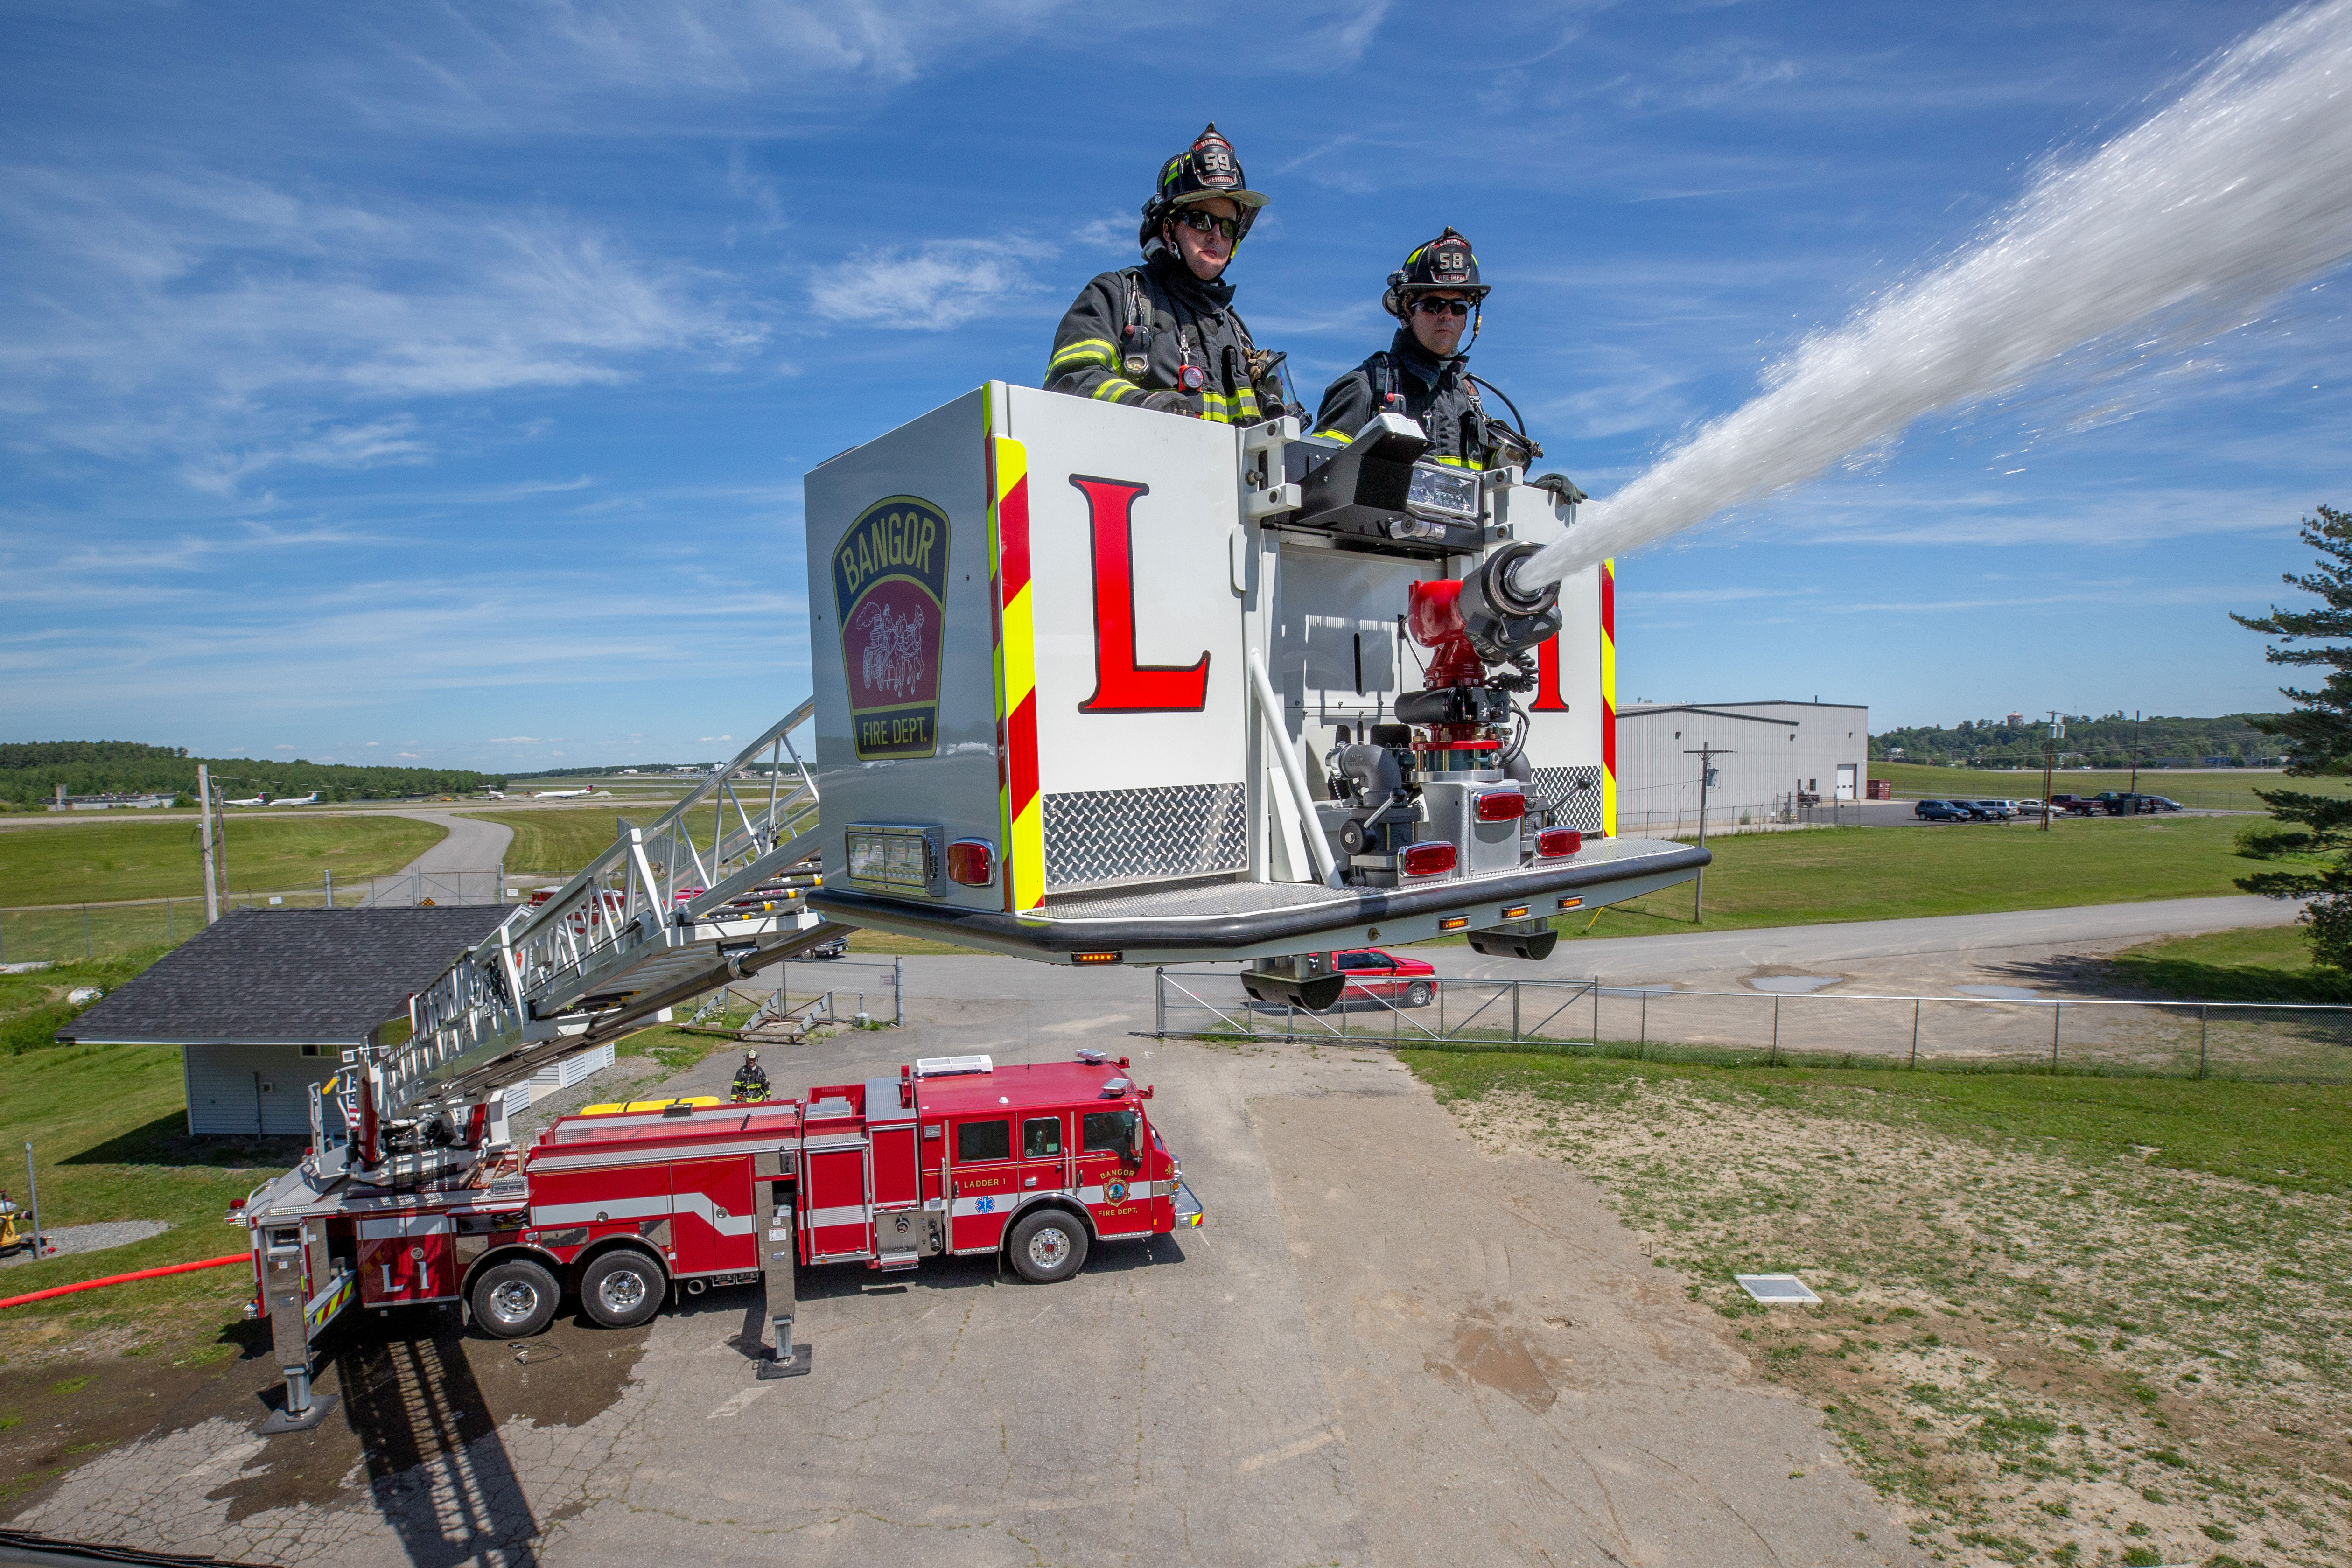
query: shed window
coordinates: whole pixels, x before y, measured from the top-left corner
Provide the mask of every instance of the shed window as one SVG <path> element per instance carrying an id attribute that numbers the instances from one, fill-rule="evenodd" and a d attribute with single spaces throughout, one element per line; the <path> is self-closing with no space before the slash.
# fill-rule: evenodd
<path id="1" fill-rule="evenodd" d="M 964 1122 L 958 1124 L 956 1159 L 959 1163 L 1005 1160 L 1011 1157 L 1010 1122 L 1005 1119 L 985 1121 Z"/>

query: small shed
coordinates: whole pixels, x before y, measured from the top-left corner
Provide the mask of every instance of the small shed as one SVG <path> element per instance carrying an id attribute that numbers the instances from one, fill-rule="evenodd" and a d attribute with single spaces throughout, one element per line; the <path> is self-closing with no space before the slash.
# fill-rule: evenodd
<path id="1" fill-rule="evenodd" d="M 57 1036 L 68 1043 L 169 1045 L 183 1047 L 189 1130 L 193 1135 L 299 1135 L 309 1131 L 309 1089 L 339 1069 L 341 1054 L 380 1037 L 388 1025 L 405 1029 L 408 999 L 437 980 L 461 952 L 486 938 L 511 910 L 494 905 L 399 908 L 235 910 L 67 1024 Z"/>

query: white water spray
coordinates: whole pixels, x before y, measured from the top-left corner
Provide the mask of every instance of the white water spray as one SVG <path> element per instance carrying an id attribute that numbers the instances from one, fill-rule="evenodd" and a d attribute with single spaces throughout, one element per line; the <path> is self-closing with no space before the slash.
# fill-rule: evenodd
<path id="1" fill-rule="evenodd" d="M 2066 350 L 2155 318 L 2171 339 L 2209 336 L 2352 254 L 2352 0 L 2332 0 L 2290 14 L 2229 49 L 2179 100 L 2079 163 L 2049 172 L 1966 253 L 1873 303 L 1839 329 L 1810 338 L 1767 374 L 1767 391 L 1717 420 L 1590 511 L 1566 538 L 1547 547 L 1514 575 L 1525 586 L 1548 583 L 1818 475 L 1845 455 L 1888 441 L 1930 411 L 2008 389 Z"/>

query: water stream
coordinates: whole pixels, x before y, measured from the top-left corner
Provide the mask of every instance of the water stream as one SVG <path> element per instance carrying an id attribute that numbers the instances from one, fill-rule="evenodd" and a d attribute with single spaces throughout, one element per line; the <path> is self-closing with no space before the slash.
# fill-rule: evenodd
<path id="1" fill-rule="evenodd" d="M 1847 455 L 1884 445 L 1929 412 L 2012 389 L 2067 351 L 2138 328 L 2139 341 L 2116 351 L 2145 359 L 2240 325 L 2284 291 L 2352 256 L 2352 0 L 2332 0 L 2292 12 L 2221 53 L 2178 100 L 2082 160 L 2053 167 L 1955 258 L 1883 294 L 1838 328 L 1811 335 L 1768 373 L 1763 393 L 1712 423 L 1607 499 L 1589 504 L 1580 523 L 1516 574 L 1527 585 L 1551 581 L 1815 477 Z"/>

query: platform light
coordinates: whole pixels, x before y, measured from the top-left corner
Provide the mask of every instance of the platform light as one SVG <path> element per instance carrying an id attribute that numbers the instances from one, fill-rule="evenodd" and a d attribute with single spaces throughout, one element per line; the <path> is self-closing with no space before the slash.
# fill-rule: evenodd
<path id="1" fill-rule="evenodd" d="M 1071 963 L 1077 965 L 1117 963 L 1121 962 L 1123 955 L 1122 951 L 1101 951 L 1079 952 L 1071 954 Z"/>
<path id="2" fill-rule="evenodd" d="M 1498 918 L 1505 921 L 1513 921 L 1526 918 L 1529 912 L 1529 906 L 1523 904 L 1504 907 L 1498 910 Z"/>
<path id="3" fill-rule="evenodd" d="M 1407 846 L 1399 855 L 1399 870 L 1408 876 L 1431 876 L 1451 872 L 1456 865 L 1457 850 L 1453 843 L 1442 841 L 1423 841 Z"/>
<path id="4" fill-rule="evenodd" d="M 1549 828 L 1537 834 L 1536 851 L 1538 858 L 1550 858 L 1574 855 L 1580 850 L 1582 835 L 1580 830 L 1570 828 Z"/>
<path id="5" fill-rule="evenodd" d="M 1517 820 L 1524 815 L 1526 798 L 1519 791 L 1510 790 L 1486 793 L 1475 796 L 1475 815 L 1477 821 L 1487 822 Z"/>
<path id="6" fill-rule="evenodd" d="M 1580 908 L 1583 900 L 1580 896 L 1567 896 L 1559 899 L 1557 903 L 1557 910 L 1565 910 Z"/>
<path id="7" fill-rule="evenodd" d="M 1454 916 L 1442 919 L 1438 921 L 1438 930 L 1447 931 L 1454 931 L 1466 928 L 1470 924 L 1469 916 Z"/>

